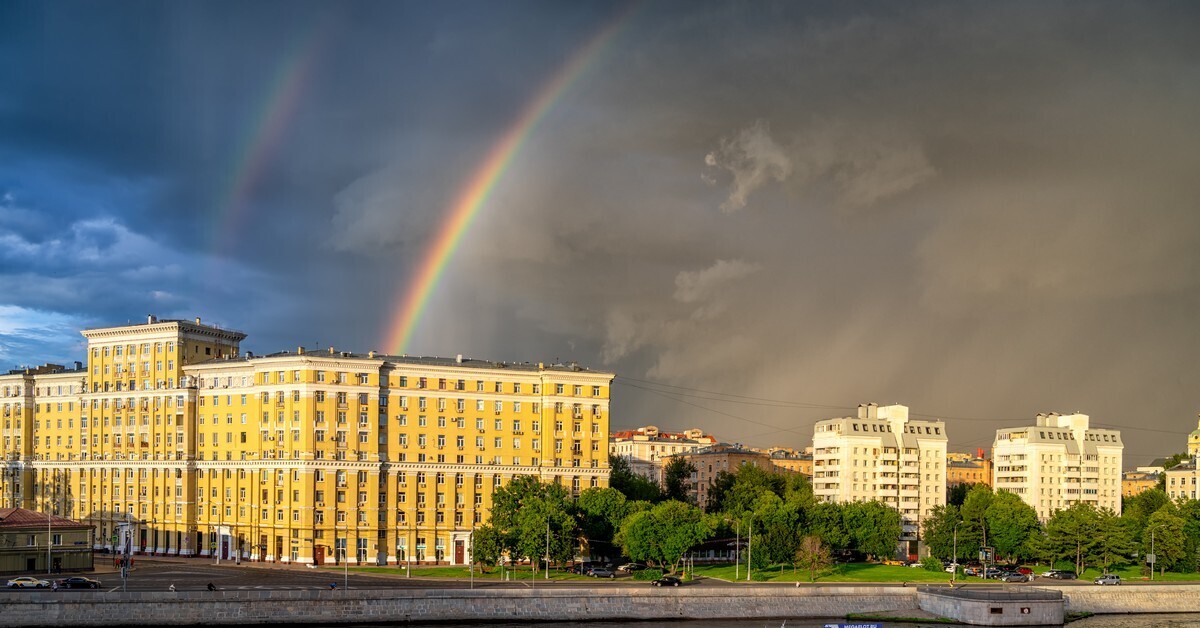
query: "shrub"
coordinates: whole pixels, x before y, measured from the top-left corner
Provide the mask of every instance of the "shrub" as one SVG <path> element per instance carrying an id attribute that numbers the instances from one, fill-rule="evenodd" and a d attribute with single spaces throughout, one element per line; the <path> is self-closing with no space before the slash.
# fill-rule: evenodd
<path id="1" fill-rule="evenodd" d="M 928 556 L 921 561 L 921 564 L 925 570 L 935 572 L 943 571 L 944 567 L 942 561 L 932 556 Z"/>
<path id="2" fill-rule="evenodd" d="M 633 579 L 640 581 L 652 581 L 662 577 L 663 573 L 662 569 L 654 569 L 648 568 L 633 572 Z"/>
<path id="3" fill-rule="evenodd" d="M 756 571 L 752 572 L 751 576 L 751 580 L 757 582 L 764 582 L 770 580 L 770 575 L 765 571 Z"/>

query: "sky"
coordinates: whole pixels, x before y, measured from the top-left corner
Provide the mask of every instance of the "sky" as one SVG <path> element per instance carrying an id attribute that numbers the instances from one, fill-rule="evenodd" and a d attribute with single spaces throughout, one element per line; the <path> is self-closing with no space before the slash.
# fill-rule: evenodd
<path id="1" fill-rule="evenodd" d="M 1123 429 L 1127 469 L 1183 450 L 1200 411 L 1200 175 L 1200 6 L 1178 2 L 374 2 L 32 2 L 0 0 L 0 367 L 84 360 L 82 329 L 162 318 L 195 318 L 248 333 L 242 347 L 260 354 L 305 347 L 581 365 L 614 373 L 611 427 L 701 428 L 722 440 L 758 446 L 808 447 L 814 421 L 853 414 L 858 403 L 905 404 L 916 417 L 945 419 L 952 451 L 989 448 L 997 428 L 1032 424 L 1038 412 L 1086 413 L 1096 426 Z"/>

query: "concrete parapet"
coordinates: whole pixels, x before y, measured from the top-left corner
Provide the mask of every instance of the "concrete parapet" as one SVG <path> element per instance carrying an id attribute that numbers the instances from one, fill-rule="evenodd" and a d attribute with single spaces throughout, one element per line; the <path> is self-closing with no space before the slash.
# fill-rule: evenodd
<path id="1" fill-rule="evenodd" d="M 921 587 L 918 592 L 918 598 L 921 610 L 972 625 L 993 626 L 1023 626 L 1060 625 L 1064 623 L 1065 616 L 1063 594 L 1058 590 L 1029 587 L 1011 588 L 992 587 L 984 588 L 971 588 Z"/>
<path id="2" fill-rule="evenodd" d="M 54 626 L 104 626 L 146 624 L 173 625 L 280 623 L 430 622 L 639 620 L 644 619 L 821 618 L 843 617 L 849 612 L 885 612 L 917 609 L 916 588 L 859 586 L 811 587 L 705 587 L 660 589 L 619 585 L 584 589 L 504 590 L 418 589 L 378 590 L 205 591 L 108 593 L 104 592 L 0 592 L 0 609 L 7 627 Z"/>

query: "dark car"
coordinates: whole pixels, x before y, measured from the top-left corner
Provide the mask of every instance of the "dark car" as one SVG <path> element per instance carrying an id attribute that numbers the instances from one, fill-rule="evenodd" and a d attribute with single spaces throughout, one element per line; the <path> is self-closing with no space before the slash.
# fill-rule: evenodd
<path id="1" fill-rule="evenodd" d="M 645 569 L 645 565 L 643 565 L 636 563 L 629 563 L 620 565 L 617 569 L 619 571 L 632 573 L 632 572 L 641 570 Z"/>
<path id="2" fill-rule="evenodd" d="M 1070 580 L 1077 579 L 1077 575 L 1076 572 L 1067 570 L 1052 570 L 1047 577 L 1055 579 Z"/>
<path id="3" fill-rule="evenodd" d="M 567 573 L 580 574 L 587 574 L 592 568 L 590 564 L 583 563 L 585 564 L 578 564 L 572 565 L 567 568 Z"/>
<path id="4" fill-rule="evenodd" d="M 672 586 L 676 587 L 680 586 L 682 582 L 680 578 L 673 576 L 667 575 L 653 581 L 652 584 L 657 587 L 668 586 Z"/>
<path id="5" fill-rule="evenodd" d="M 612 571 L 606 568 L 600 568 L 598 567 L 593 569 L 587 574 L 593 577 L 600 578 L 615 578 L 616 574 Z"/>
<path id="6" fill-rule="evenodd" d="M 83 588 L 98 589 L 101 585 L 100 581 L 85 577 L 78 576 L 63 579 L 59 581 L 60 587 L 69 589 L 78 588 Z"/>

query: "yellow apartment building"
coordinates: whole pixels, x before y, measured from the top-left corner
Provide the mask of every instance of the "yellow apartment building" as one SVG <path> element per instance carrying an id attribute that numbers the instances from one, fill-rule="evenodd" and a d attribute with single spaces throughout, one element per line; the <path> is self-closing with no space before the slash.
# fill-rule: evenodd
<path id="1" fill-rule="evenodd" d="M 260 356 L 239 351 L 242 333 L 194 321 L 149 319 L 147 323 L 85 330 L 88 363 L 69 368 L 52 365 L 0 374 L 4 461 L 0 474 L 0 506 L 39 509 L 96 526 L 95 548 L 139 553 L 211 557 L 215 559 L 332 564 L 345 558 L 350 564 L 469 563 L 471 530 L 487 521 L 493 491 L 519 474 L 563 484 L 574 495 L 591 486 L 608 486 L 609 391 L 614 375 L 573 365 L 489 362 L 462 358 L 436 358 L 298 350 Z"/>

